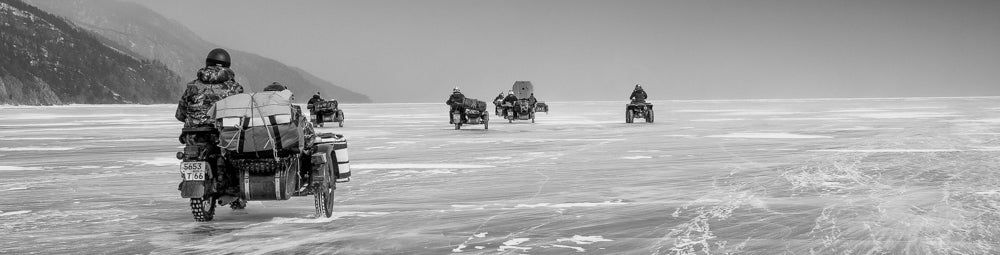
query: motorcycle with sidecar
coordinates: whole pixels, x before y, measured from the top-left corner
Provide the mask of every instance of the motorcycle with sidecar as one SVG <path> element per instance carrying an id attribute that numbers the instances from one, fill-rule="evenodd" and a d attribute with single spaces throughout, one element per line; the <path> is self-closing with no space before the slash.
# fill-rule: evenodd
<path id="1" fill-rule="evenodd" d="M 209 111 L 216 121 L 212 126 L 182 128 L 181 142 L 185 145 L 183 151 L 176 153 L 180 163 L 181 182 L 179 186 L 181 197 L 190 199 L 190 207 L 195 221 L 210 221 L 214 218 L 216 205 L 228 205 L 234 209 L 244 209 L 248 201 L 277 200 L 287 200 L 297 196 L 313 195 L 316 217 L 332 217 L 335 184 L 349 181 L 351 176 L 346 139 L 341 135 L 326 133 L 315 133 L 311 124 L 304 119 L 298 106 L 293 106 L 290 101 L 291 94 L 288 90 L 234 95 L 218 101 Z"/>

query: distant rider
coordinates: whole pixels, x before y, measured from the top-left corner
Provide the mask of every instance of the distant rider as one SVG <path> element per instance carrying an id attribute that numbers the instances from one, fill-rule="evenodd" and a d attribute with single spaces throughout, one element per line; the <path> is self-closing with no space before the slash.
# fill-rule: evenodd
<path id="1" fill-rule="evenodd" d="M 231 62 L 229 53 L 225 49 L 218 48 L 211 51 L 206 58 L 206 66 L 197 71 L 197 79 L 188 83 L 185 91 L 179 101 L 175 116 L 177 120 L 184 122 L 184 127 L 214 127 L 214 121 L 209 115 L 208 110 L 218 101 L 231 95 L 243 93 L 243 87 L 235 81 L 235 74 L 230 68 Z"/>
<path id="2" fill-rule="evenodd" d="M 318 92 L 315 94 L 308 100 L 307 105 L 311 105 L 310 106 L 318 102 L 324 101 L 325 100 L 321 98 L 320 93 L 321 92 Z"/>
<path id="3" fill-rule="evenodd" d="M 316 109 L 315 108 L 315 104 L 319 102 L 323 102 L 325 100 L 320 96 L 320 92 L 316 92 L 307 102 L 307 109 L 311 111 L 310 112 L 311 114 L 315 114 Z"/>
<path id="4" fill-rule="evenodd" d="M 459 112 L 462 120 L 464 120 L 466 116 L 465 115 L 465 110 L 463 105 L 465 98 L 464 94 L 461 93 L 459 88 L 455 87 L 452 94 L 446 102 L 451 107 L 449 113 L 449 124 L 455 124 L 452 119 L 452 112 L 457 111 Z"/>
<path id="5" fill-rule="evenodd" d="M 636 84 L 634 89 L 630 97 L 632 101 L 632 103 L 645 103 L 645 101 L 648 97 L 647 94 L 639 84 Z"/>
<path id="6" fill-rule="evenodd" d="M 504 98 L 505 97 L 503 92 L 501 91 L 497 97 L 493 100 L 496 110 L 495 109 L 495 114 L 500 115 L 500 111 L 502 102 Z"/>
<path id="7" fill-rule="evenodd" d="M 508 109 L 511 109 L 515 105 L 518 100 L 516 96 L 515 97 L 514 92 L 515 91 L 511 90 L 507 93 L 509 94 L 504 98 L 503 103 L 508 105 L 509 103 L 510 107 L 504 107 L 504 111 L 503 115 L 505 116 L 508 115 Z"/>

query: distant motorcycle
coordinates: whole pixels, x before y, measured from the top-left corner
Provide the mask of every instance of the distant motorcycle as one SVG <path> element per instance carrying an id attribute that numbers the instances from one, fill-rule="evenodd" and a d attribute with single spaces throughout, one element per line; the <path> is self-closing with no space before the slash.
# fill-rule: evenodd
<path id="1" fill-rule="evenodd" d="M 453 123 L 456 130 L 460 129 L 462 125 L 473 124 L 480 124 L 484 125 L 484 129 L 488 129 L 489 115 L 486 109 L 486 103 L 479 100 L 469 98 L 465 98 L 462 103 L 461 110 L 450 110 L 451 123 Z M 464 119 L 462 112 L 459 111 L 464 111 Z"/>
<path id="2" fill-rule="evenodd" d="M 332 101 L 320 101 L 307 106 L 310 112 L 311 118 L 315 126 L 323 127 L 325 122 L 338 122 L 339 127 L 343 127 L 345 117 L 343 111 L 338 108 L 338 102 L 334 100 Z"/>
<path id="3" fill-rule="evenodd" d="M 509 123 L 511 123 L 515 120 L 530 120 L 533 124 L 535 121 L 535 108 L 530 105 L 526 100 L 519 100 L 513 104 L 503 104 L 504 110 L 504 118 L 508 120 Z"/>

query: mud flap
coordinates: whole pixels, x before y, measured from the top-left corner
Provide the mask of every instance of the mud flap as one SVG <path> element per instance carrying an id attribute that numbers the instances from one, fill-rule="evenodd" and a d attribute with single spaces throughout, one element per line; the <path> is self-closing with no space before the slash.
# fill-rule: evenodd
<path id="1" fill-rule="evenodd" d="M 331 153 L 333 150 L 333 146 L 328 144 L 322 144 L 317 146 L 317 152 L 312 155 L 311 158 L 312 167 L 310 175 L 312 185 L 323 185 L 323 179 L 326 174 L 325 170 L 333 163 L 330 157 Z"/>
<path id="2" fill-rule="evenodd" d="M 182 198 L 201 198 L 205 196 L 205 188 L 204 181 L 183 181 L 178 189 L 180 189 Z"/>

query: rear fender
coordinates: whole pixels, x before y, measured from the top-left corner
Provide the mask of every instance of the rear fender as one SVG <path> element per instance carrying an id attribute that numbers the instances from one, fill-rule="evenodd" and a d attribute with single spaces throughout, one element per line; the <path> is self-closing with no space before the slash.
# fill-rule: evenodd
<path id="1" fill-rule="evenodd" d="M 319 144 L 315 153 L 311 157 L 312 168 L 311 171 L 311 182 L 315 184 L 322 184 L 323 178 L 327 174 L 326 168 L 330 167 L 330 164 L 334 164 L 334 160 L 331 156 L 333 152 L 334 148 L 332 144 Z"/>
<path id="2" fill-rule="evenodd" d="M 201 198 L 205 196 L 205 181 L 182 181 L 180 188 L 182 198 Z"/>

